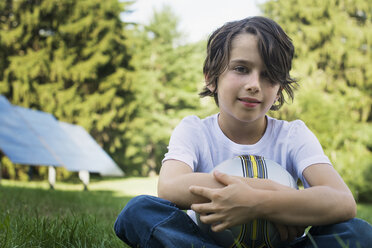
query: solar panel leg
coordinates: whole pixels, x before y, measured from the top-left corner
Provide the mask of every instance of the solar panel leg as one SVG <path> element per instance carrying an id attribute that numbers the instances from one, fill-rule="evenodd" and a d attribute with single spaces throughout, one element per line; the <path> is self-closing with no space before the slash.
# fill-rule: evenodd
<path id="1" fill-rule="evenodd" d="M 34 167 L 33 166 L 29 166 L 28 173 L 27 172 L 28 176 L 28 180 L 31 181 L 32 181 L 34 172 Z"/>
<path id="2" fill-rule="evenodd" d="M 50 189 L 54 189 L 55 184 L 56 180 L 56 170 L 54 166 L 49 166 L 48 171 L 48 179 L 50 187 Z"/>
<path id="3" fill-rule="evenodd" d="M 79 171 L 79 179 L 83 182 L 84 186 L 84 190 L 86 191 L 88 190 L 88 186 L 90 177 L 89 171 L 83 170 L 81 171 Z"/>

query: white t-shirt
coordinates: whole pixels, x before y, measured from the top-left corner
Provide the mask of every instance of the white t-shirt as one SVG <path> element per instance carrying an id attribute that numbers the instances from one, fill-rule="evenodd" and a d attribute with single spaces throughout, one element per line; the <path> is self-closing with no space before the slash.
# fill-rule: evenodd
<path id="1" fill-rule="evenodd" d="M 267 128 L 262 138 L 256 143 L 252 145 L 244 145 L 238 144 L 230 140 L 221 130 L 218 123 L 218 113 L 203 119 L 201 119 L 196 116 L 189 116 L 183 119 L 180 123 L 174 130 L 170 139 L 168 150 L 163 160 L 173 159 L 181 161 L 190 166 L 194 172 L 209 172 L 216 166 L 225 160 L 230 159 L 236 156 L 249 154 L 262 156 L 276 162 L 286 169 L 293 177 L 296 182 L 298 178 L 302 181 L 305 187 L 310 187 L 302 175 L 305 168 L 313 164 L 322 163 L 332 164 L 324 152 L 319 142 L 315 136 L 302 121 L 298 120 L 290 122 L 275 119 L 267 116 Z"/>

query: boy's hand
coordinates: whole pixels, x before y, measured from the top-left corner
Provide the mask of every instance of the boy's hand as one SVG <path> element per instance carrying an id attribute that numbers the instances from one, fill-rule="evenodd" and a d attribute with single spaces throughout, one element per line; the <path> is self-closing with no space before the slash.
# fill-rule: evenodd
<path id="1" fill-rule="evenodd" d="M 189 189 L 191 193 L 204 197 L 211 201 L 207 203 L 195 204 L 191 204 L 191 209 L 200 214 L 200 220 L 206 224 L 210 224 L 213 231 L 218 232 L 230 227 L 233 226 L 249 222 L 251 220 L 259 217 L 258 206 L 258 200 L 257 191 L 240 179 L 239 178 L 215 171 L 214 174 L 216 180 L 226 186 L 223 188 L 215 189 L 197 186 L 191 186 Z"/>
<path id="2" fill-rule="evenodd" d="M 209 199 L 210 203 L 194 204 L 191 205 L 191 209 L 200 214 L 200 220 L 206 224 L 210 224 L 213 231 L 218 232 L 223 230 L 232 226 L 243 224 L 259 217 L 257 195 L 258 190 L 254 189 L 238 177 L 229 175 L 215 171 L 214 174 L 216 180 L 226 186 L 224 188 L 214 189 L 205 187 L 193 186 L 189 188 L 192 193 Z M 305 228 L 301 227 L 284 225 L 275 223 L 275 225 L 279 232 L 282 241 L 291 241 L 303 235 Z"/>
<path id="3" fill-rule="evenodd" d="M 276 223 L 274 223 L 274 224 L 278 231 L 280 235 L 281 241 L 286 241 L 290 242 L 297 238 L 302 236 L 303 235 L 306 228 L 305 227 L 291 226 L 284 225 Z"/>

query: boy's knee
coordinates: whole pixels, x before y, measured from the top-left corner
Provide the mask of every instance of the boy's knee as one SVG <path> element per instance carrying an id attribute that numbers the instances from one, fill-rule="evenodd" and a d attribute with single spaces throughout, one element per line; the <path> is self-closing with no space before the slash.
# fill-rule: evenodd
<path id="1" fill-rule="evenodd" d="M 311 235 L 314 235 L 315 241 L 320 242 L 318 247 L 333 247 L 329 244 L 334 244 L 331 242 L 335 242 L 338 244 L 341 242 L 348 244 L 352 247 L 369 247 L 369 244 L 372 244 L 372 226 L 367 222 L 358 218 L 354 218 L 347 221 L 331 225 L 315 227 L 313 230 L 310 230 Z"/>
<path id="2" fill-rule="evenodd" d="M 356 239 L 360 241 L 363 244 L 368 245 L 372 244 L 372 226 L 367 222 L 361 219 L 355 218 L 352 219 L 348 221 L 348 222 L 351 227 L 353 230 L 355 236 L 357 236 L 357 238 Z"/>
<path id="3" fill-rule="evenodd" d="M 353 218 L 343 223 L 337 224 L 335 225 L 341 226 L 340 230 L 338 231 L 336 235 L 339 235 L 341 239 L 345 244 L 349 243 L 351 248 L 352 247 L 360 247 L 365 248 L 369 247 L 372 243 L 372 226 L 367 222 L 361 219 L 355 218 Z M 344 240 L 343 236 L 345 236 Z"/>
<path id="4" fill-rule="evenodd" d="M 129 202 L 128 202 L 118 216 L 115 222 L 114 226 L 114 230 L 117 236 L 124 241 L 127 242 L 126 235 L 127 237 L 127 231 L 132 229 L 131 225 L 133 225 L 136 223 L 136 219 L 138 219 L 138 216 L 141 216 L 141 208 L 146 204 L 148 196 L 143 195 L 132 198 Z"/>
<path id="5" fill-rule="evenodd" d="M 117 236 L 124 241 L 128 243 L 128 238 L 133 236 L 142 235 L 145 233 L 150 232 L 153 226 L 162 221 L 165 217 L 169 215 L 169 212 L 177 209 L 174 204 L 166 200 L 157 197 L 146 195 L 141 195 L 131 199 L 126 205 L 118 216 L 116 221 L 114 225 L 114 230 Z"/>
<path id="6" fill-rule="evenodd" d="M 334 225 L 338 228 L 336 228 L 336 232 L 342 233 L 345 232 L 350 232 L 354 235 L 362 235 L 369 234 L 369 236 L 372 235 L 372 226 L 367 222 L 361 219 L 357 218 L 354 218 L 347 221 L 337 224 Z"/>
<path id="7" fill-rule="evenodd" d="M 150 201 L 151 196 L 144 195 L 140 195 L 131 199 L 125 206 L 118 216 L 116 221 L 114 227 L 116 233 L 120 232 L 124 227 L 127 224 L 135 223 L 135 222 L 139 217 L 143 216 L 143 210 L 144 208 L 148 208 L 151 203 L 151 199 Z"/>
<path id="8" fill-rule="evenodd" d="M 122 212 L 129 212 L 132 214 L 137 214 L 141 210 L 144 208 L 150 207 L 148 206 L 151 205 L 153 200 L 150 199 L 154 198 L 156 198 L 155 197 L 147 195 L 140 195 L 133 198 L 127 203 Z"/>

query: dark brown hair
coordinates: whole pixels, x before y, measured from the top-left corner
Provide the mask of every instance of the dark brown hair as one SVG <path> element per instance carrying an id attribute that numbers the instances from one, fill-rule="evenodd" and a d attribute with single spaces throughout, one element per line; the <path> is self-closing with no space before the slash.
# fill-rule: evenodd
<path id="1" fill-rule="evenodd" d="M 207 47 L 207 55 L 204 62 L 203 72 L 207 81 L 206 85 L 214 85 L 214 92 L 210 91 L 205 85 L 203 91 L 198 94 L 202 97 L 209 96 L 213 96 L 216 103 L 218 106 L 218 99 L 217 95 L 218 81 L 219 76 L 224 72 L 229 63 L 231 46 L 232 41 L 238 34 L 249 33 L 256 35 L 258 39 L 258 49 L 268 74 L 270 81 L 274 84 L 279 83 L 280 85 L 278 104 L 271 107 L 271 110 L 277 110 L 282 106 L 285 101 L 283 91 L 284 90 L 292 101 L 294 97 L 293 90 L 294 86 L 297 84 L 296 80 L 290 77 L 289 72 L 291 70 L 294 51 L 294 47 L 291 40 L 277 23 L 270 19 L 263 17 L 252 17 L 241 20 L 227 23 L 212 33 L 208 40 Z"/>

